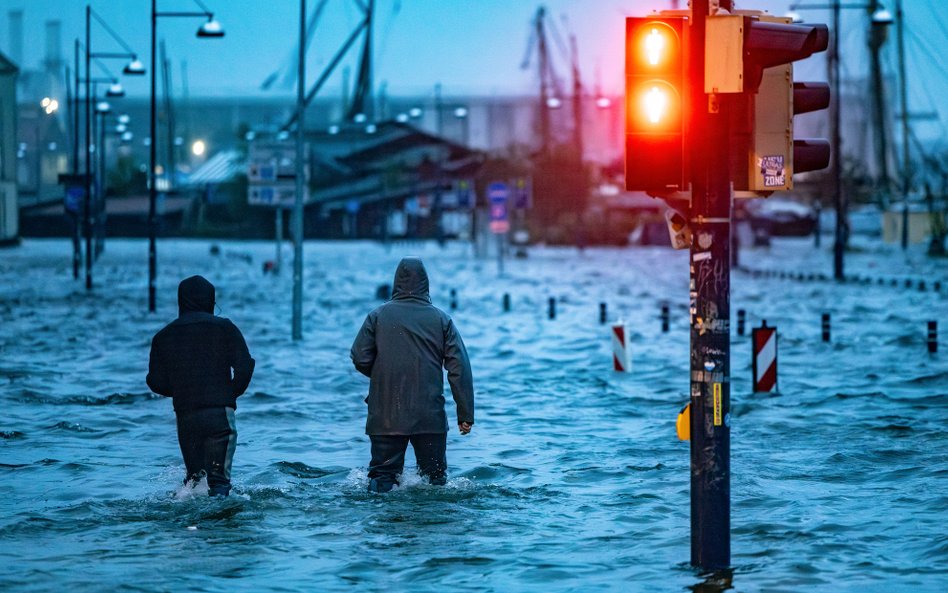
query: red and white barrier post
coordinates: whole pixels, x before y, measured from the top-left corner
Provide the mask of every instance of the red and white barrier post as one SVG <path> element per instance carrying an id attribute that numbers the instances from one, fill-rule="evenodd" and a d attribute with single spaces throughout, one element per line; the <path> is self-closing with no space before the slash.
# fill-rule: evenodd
<path id="1" fill-rule="evenodd" d="M 766 320 L 764 320 L 761 327 L 752 329 L 753 358 L 752 362 L 753 372 L 753 392 L 770 392 L 775 390 L 777 382 L 777 332 L 775 327 L 767 327 Z"/>
<path id="2" fill-rule="evenodd" d="M 616 372 L 629 372 L 630 368 L 630 358 L 628 344 L 628 331 L 625 323 L 614 323 L 611 328 L 613 360 L 613 367 Z"/>

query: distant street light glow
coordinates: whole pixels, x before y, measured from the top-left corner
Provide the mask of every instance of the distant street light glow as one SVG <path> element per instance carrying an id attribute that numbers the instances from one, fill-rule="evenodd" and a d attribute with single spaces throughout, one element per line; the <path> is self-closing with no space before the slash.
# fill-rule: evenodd
<path id="1" fill-rule="evenodd" d="M 601 109 L 608 109 L 611 105 L 611 100 L 607 97 L 599 97 L 596 101 L 597 107 Z"/>
<path id="2" fill-rule="evenodd" d="M 206 145 L 204 141 L 200 140 L 196 140 L 192 145 L 191 150 L 192 150 L 192 154 L 199 157 L 204 155 L 206 150 Z"/>

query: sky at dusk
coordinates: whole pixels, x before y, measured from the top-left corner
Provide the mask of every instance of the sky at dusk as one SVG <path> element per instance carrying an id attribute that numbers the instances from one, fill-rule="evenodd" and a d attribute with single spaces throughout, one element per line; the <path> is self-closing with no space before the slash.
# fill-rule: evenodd
<path id="1" fill-rule="evenodd" d="M 534 13 L 541 3 L 533 0 L 376 0 L 375 84 L 385 84 L 389 96 L 430 95 L 439 81 L 445 95 L 510 95 L 536 92 L 536 70 L 521 70 Z M 159 39 L 166 39 L 176 90 L 181 90 L 181 61 L 186 60 L 191 95 L 239 95 L 292 94 L 292 89 L 260 91 L 261 82 L 271 73 L 287 66 L 298 36 L 299 1 L 295 0 L 204 0 L 225 28 L 226 36 L 219 40 L 198 40 L 194 34 L 202 19 L 160 18 Z M 576 36 L 583 80 L 590 92 L 622 93 L 624 17 L 672 7 L 672 0 L 547 0 L 543 2 L 566 48 L 570 32 Z M 905 0 L 911 111 L 940 111 L 942 123 L 948 116 L 948 106 L 937 98 L 948 96 L 948 69 L 941 57 L 948 46 L 948 13 L 939 0 Z M 62 52 L 67 61 L 72 59 L 74 38 L 84 35 L 85 2 L 78 0 L 1 0 L 0 5 L 0 49 L 9 54 L 9 10 L 24 10 L 24 67 L 38 68 L 45 48 L 45 21 L 56 18 L 62 20 Z M 307 57 L 308 81 L 314 81 L 359 21 L 360 13 L 355 0 L 328 0 Z M 149 49 L 149 0 L 92 0 L 91 5 L 147 62 Z M 866 13 L 862 10 L 842 10 L 843 79 L 867 77 L 868 67 L 865 45 Z M 825 60 L 822 55 L 797 65 L 796 79 L 826 80 Z M 92 40 L 95 51 L 118 50 L 103 27 L 93 22 Z M 762 0 L 752 3 L 738 3 L 738 8 L 765 8 L 775 14 L 785 14 L 791 2 Z M 559 76 L 568 84 L 568 61 L 554 38 L 550 46 Z M 160 11 L 189 11 L 199 9 L 193 0 L 158 0 Z M 894 26 L 883 58 L 886 72 L 897 72 Z M 148 78 L 123 80 L 130 95 L 147 95 Z M 807 21 L 830 23 L 829 10 L 800 10 Z M 321 94 L 342 94 L 340 68 Z M 352 50 L 345 61 L 354 75 L 357 52 Z M 121 71 L 121 62 L 109 62 L 113 72 Z M 320 2 L 307 0 L 311 12 Z"/>

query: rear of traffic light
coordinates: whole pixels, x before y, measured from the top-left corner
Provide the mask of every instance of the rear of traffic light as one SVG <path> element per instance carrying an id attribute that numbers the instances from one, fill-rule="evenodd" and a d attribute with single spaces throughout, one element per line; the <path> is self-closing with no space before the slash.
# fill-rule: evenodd
<path id="1" fill-rule="evenodd" d="M 686 188 L 685 167 L 686 73 L 685 69 L 687 48 L 684 37 L 686 29 L 683 17 L 657 17 L 649 18 L 631 17 L 626 19 L 626 130 L 625 163 L 626 189 L 665 192 L 677 191 Z"/>
<path id="2" fill-rule="evenodd" d="M 794 83 L 792 62 L 825 50 L 828 44 L 828 31 L 825 25 L 791 25 L 788 20 L 763 14 L 753 16 L 743 16 L 743 32 L 736 42 L 742 45 L 742 94 L 732 115 L 732 176 L 735 190 L 765 193 L 793 188 L 792 174 L 822 169 L 828 166 L 830 155 L 829 142 L 823 139 L 793 139 L 793 116 L 826 108 L 829 103 L 829 86 L 823 83 Z"/>

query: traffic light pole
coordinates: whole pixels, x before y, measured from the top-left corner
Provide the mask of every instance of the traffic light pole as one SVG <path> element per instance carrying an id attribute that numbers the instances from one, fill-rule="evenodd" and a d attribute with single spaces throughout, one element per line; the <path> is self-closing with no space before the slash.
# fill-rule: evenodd
<path id="1" fill-rule="evenodd" d="M 692 231 L 690 296 L 691 300 L 691 564 L 706 570 L 727 569 L 730 564 L 730 438 L 729 432 L 730 352 L 729 316 L 730 312 L 731 187 L 729 159 L 729 95 L 704 93 L 705 42 L 709 0 L 695 0 L 692 6 L 691 64 L 692 102 L 691 143 L 691 225 Z M 729 10 L 731 2 L 721 1 L 721 8 Z"/>

